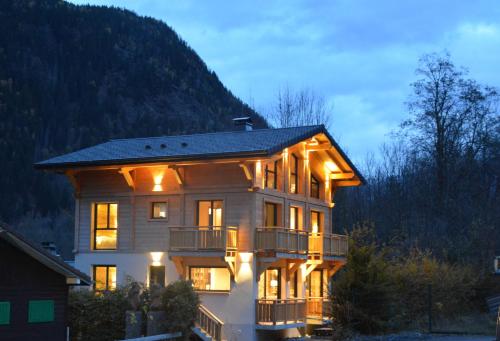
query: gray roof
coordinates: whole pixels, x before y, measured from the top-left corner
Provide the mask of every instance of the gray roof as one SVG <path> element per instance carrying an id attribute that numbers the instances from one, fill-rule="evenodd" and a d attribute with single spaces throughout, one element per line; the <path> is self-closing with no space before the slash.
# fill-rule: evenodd
<path id="1" fill-rule="evenodd" d="M 184 135 L 110 140 L 110 141 L 36 163 L 34 167 L 43 169 L 103 165 L 116 165 L 134 163 L 181 161 L 235 157 L 269 156 L 287 147 L 320 133 L 326 134 L 336 148 L 355 171 L 360 175 L 347 157 L 329 134 L 323 124 L 322 125 L 308 126 L 273 129 L 260 129 L 248 131 L 237 131 Z"/>

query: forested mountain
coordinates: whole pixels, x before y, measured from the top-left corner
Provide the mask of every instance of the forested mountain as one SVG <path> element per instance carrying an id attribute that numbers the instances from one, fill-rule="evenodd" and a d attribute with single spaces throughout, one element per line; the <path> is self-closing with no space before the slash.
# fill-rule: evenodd
<path id="1" fill-rule="evenodd" d="M 189 46 L 166 24 L 155 19 L 140 17 L 130 11 L 114 8 L 74 5 L 58 0 L 15 0 L 0 2 L 0 161 L 2 172 L 0 179 L 0 220 L 14 225 L 38 239 L 61 240 L 69 240 L 72 232 L 72 206 L 71 189 L 63 177 L 33 170 L 32 164 L 36 161 L 115 138 L 227 130 L 232 129 L 231 118 L 249 114 L 258 128 L 266 126 L 265 120 L 232 94 Z M 29 230 L 34 224 L 39 228 L 35 231 Z"/>

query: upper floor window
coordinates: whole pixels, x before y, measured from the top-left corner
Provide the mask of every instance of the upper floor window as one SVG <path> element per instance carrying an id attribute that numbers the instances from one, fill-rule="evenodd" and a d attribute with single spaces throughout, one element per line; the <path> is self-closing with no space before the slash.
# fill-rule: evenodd
<path id="1" fill-rule="evenodd" d="M 315 176 L 311 174 L 310 183 L 310 196 L 314 198 L 319 198 L 320 196 L 320 184 L 318 180 Z"/>
<path id="2" fill-rule="evenodd" d="M 223 202 L 220 200 L 204 200 L 198 201 L 197 216 L 197 226 L 222 226 L 223 222 Z"/>
<path id="3" fill-rule="evenodd" d="M 315 211 L 311 211 L 311 218 L 310 216 L 311 222 L 311 232 L 316 233 L 318 233 L 322 231 L 321 218 L 321 212 Z"/>
<path id="4" fill-rule="evenodd" d="M 118 210 L 118 203 L 98 203 L 93 206 L 95 206 L 94 219 L 94 248 L 97 250 L 115 250 L 117 246 Z"/>
<path id="5" fill-rule="evenodd" d="M 105 291 L 114 290 L 116 287 L 116 265 L 95 265 L 93 268 L 94 290 L 99 291 Z"/>
<path id="6" fill-rule="evenodd" d="M 264 223 L 266 227 L 274 227 L 279 225 L 279 205 L 275 203 L 271 203 L 267 202 L 266 204 L 265 202 L 265 219 Z"/>
<path id="7" fill-rule="evenodd" d="M 190 267 L 189 272 L 189 278 L 192 282 L 193 286 L 195 290 L 204 291 L 230 291 L 230 281 L 231 277 L 230 273 L 228 269 L 224 267 Z"/>
<path id="8" fill-rule="evenodd" d="M 258 284 L 258 294 L 259 298 L 268 299 L 281 299 L 281 270 L 278 268 L 272 268 L 264 271 L 260 276 Z"/>
<path id="9" fill-rule="evenodd" d="M 151 205 L 151 218 L 154 219 L 167 219 L 167 207 L 168 207 L 166 202 L 153 202 Z"/>
<path id="10" fill-rule="evenodd" d="M 289 219 L 290 224 L 289 225 L 290 229 L 294 229 L 297 230 L 300 228 L 299 219 L 299 208 L 294 206 L 290 206 L 290 215 Z"/>
<path id="11" fill-rule="evenodd" d="M 298 186 L 299 182 L 298 175 L 298 158 L 293 154 L 291 154 L 290 163 L 290 193 L 297 194 L 298 192 Z"/>
<path id="12" fill-rule="evenodd" d="M 265 186 L 266 188 L 270 188 L 277 189 L 278 187 L 278 161 L 275 161 L 270 163 L 266 164 L 265 171 Z"/>

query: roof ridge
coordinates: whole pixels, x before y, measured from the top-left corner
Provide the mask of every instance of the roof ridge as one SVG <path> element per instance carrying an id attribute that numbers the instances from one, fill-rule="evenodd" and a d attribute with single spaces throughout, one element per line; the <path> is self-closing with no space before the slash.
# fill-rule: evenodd
<path id="1" fill-rule="evenodd" d="M 208 135 L 223 134 L 246 133 L 260 132 L 264 131 L 275 130 L 282 130 L 302 128 L 316 128 L 322 126 L 324 126 L 321 124 L 315 125 L 297 126 L 291 127 L 271 128 L 255 129 L 247 131 L 245 130 L 227 131 L 200 133 L 189 134 L 171 135 L 153 136 L 149 137 L 121 138 L 114 139 L 110 139 L 102 143 L 116 141 L 131 140 L 154 139 L 168 138 L 181 137 L 195 136 Z"/>

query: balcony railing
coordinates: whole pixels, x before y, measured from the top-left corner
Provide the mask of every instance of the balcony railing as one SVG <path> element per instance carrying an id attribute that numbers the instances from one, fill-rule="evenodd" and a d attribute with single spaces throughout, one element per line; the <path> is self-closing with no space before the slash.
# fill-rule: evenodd
<path id="1" fill-rule="evenodd" d="M 266 325 L 284 325 L 288 324 L 301 323 L 305 322 L 306 316 L 306 299 L 258 299 L 256 302 L 256 320 L 257 324 Z"/>
<path id="2" fill-rule="evenodd" d="M 169 227 L 170 251 L 237 251 L 237 227 L 205 227 L 196 226 L 192 227 Z"/>
<path id="3" fill-rule="evenodd" d="M 324 234 L 323 239 L 323 255 L 328 256 L 346 256 L 348 252 L 348 239 L 346 235 L 330 234 Z"/>
<path id="4" fill-rule="evenodd" d="M 256 229 L 256 241 L 255 245 L 256 251 L 269 251 L 300 254 L 307 254 L 308 248 L 308 232 L 300 230 L 290 229 L 279 227 L 265 227 Z"/>
<path id="5" fill-rule="evenodd" d="M 217 341 L 222 341 L 222 330 L 224 323 L 212 313 L 208 309 L 202 305 L 199 305 L 197 314 L 196 323 L 201 329 L 213 339 Z"/>
<path id="6" fill-rule="evenodd" d="M 307 300 L 307 318 L 319 319 L 328 318 L 332 315 L 330 314 L 331 310 L 331 301 L 322 297 L 308 297 Z"/>

